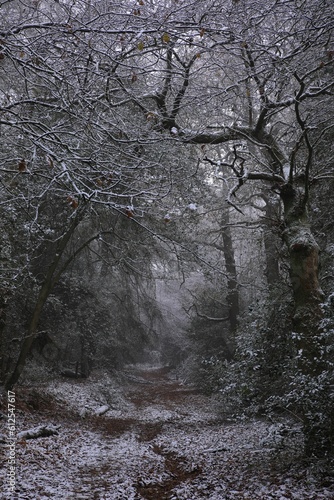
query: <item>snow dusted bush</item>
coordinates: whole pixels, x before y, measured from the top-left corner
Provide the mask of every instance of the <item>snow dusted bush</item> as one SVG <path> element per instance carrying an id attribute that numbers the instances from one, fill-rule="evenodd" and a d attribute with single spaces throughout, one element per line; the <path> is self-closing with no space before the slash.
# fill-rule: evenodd
<path id="1" fill-rule="evenodd" d="M 32 356 L 28 359 L 20 381 L 24 384 L 28 383 L 33 385 L 51 381 L 55 378 L 56 374 L 42 356 L 35 352 L 34 351 L 34 356 Z"/>
<path id="2" fill-rule="evenodd" d="M 266 401 L 274 394 L 281 394 L 292 368 L 294 355 L 294 349 L 289 335 L 290 329 L 290 303 L 277 293 L 265 300 L 257 302 L 249 308 L 241 320 L 238 334 L 236 338 L 236 352 L 233 362 L 227 365 L 220 375 L 220 390 L 233 412 L 244 412 L 253 414 L 259 411 L 266 411 Z"/>
<path id="3" fill-rule="evenodd" d="M 327 456 L 333 453 L 334 421 L 334 390 L 333 367 L 334 331 L 333 297 L 331 295 L 323 306 L 325 315 L 318 341 L 322 348 L 319 364 L 322 368 L 318 374 L 310 373 L 302 373 L 298 366 L 298 353 L 294 345 L 289 322 L 289 305 L 288 301 L 277 303 L 270 301 L 259 303 L 251 310 L 243 320 L 237 340 L 236 358 L 221 372 L 220 391 L 224 399 L 224 411 L 228 410 L 237 415 L 253 415 L 259 412 L 273 418 L 279 414 L 291 415 L 298 422 L 302 422 L 305 439 L 305 452 L 308 456 L 314 453 L 314 442 L 317 442 L 317 456 Z"/>
<path id="4" fill-rule="evenodd" d="M 196 291 L 196 299 L 197 305 L 192 308 L 193 315 L 191 320 L 191 324 L 186 337 L 185 342 L 187 349 L 183 349 L 187 354 L 182 361 L 182 365 L 180 369 L 181 375 L 194 384 L 203 392 L 210 393 L 219 391 L 221 374 L 225 371 L 228 361 L 232 359 L 234 346 L 234 336 L 231 330 L 229 321 L 213 321 L 212 318 L 223 318 L 227 316 L 226 306 L 222 301 L 224 290 L 207 285 Z"/>
<path id="5" fill-rule="evenodd" d="M 192 383 L 202 392 L 208 394 L 214 393 L 219 391 L 222 372 L 226 369 L 226 359 L 221 353 L 217 353 L 217 355 L 205 356 L 196 353 L 189 356 L 186 359 L 178 370 L 178 374 L 182 380 Z"/>
<path id="6" fill-rule="evenodd" d="M 315 374 L 306 374 L 297 370 L 292 374 L 290 383 L 287 391 L 284 397 L 284 403 L 295 412 L 302 416 L 304 423 L 304 431 L 306 439 L 306 452 L 308 455 L 308 448 L 312 449 L 314 455 L 315 453 L 312 445 L 316 440 L 318 448 L 316 452 L 319 456 L 324 456 L 333 455 L 334 449 L 334 366 L 333 362 L 334 346 L 334 294 L 331 294 L 323 304 L 324 318 L 321 324 L 321 330 L 316 339 L 321 349 L 320 359 L 318 360 L 319 366 L 319 373 Z"/>

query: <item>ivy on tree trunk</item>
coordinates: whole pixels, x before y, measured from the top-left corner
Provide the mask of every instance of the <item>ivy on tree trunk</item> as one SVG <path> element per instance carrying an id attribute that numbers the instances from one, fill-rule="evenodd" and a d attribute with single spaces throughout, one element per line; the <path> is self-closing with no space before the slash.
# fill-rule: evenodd
<path id="1" fill-rule="evenodd" d="M 323 293 L 320 287 L 318 275 L 319 247 L 312 233 L 309 222 L 304 190 L 287 183 L 281 191 L 285 214 L 285 229 L 283 233 L 283 237 L 289 252 L 290 266 L 290 275 L 294 304 L 292 323 L 293 327 L 293 333 L 297 354 L 297 373 L 292 384 L 297 395 L 296 404 L 302 415 L 305 441 L 305 455 L 310 456 L 324 456 L 332 451 L 333 429 L 333 417 L 328 407 L 329 387 L 322 377 L 326 372 L 326 361 L 324 357 L 325 347 L 321 329 Z M 326 403 L 320 408 L 321 401 Z"/>
<path id="2" fill-rule="evenodd" d="M 318 374 L 322 370 L 320 346 L 318 342 L 319 326 L 322 315 L 321 303 L 324 297 L 319 284 L 318 275 L 319 248 L 312 233 L 309 223 L 307 209 L 304 199 L 304 194 L 302 190 L 287 183 L 281 190 L 281 195 L 284 205 L 285 217 L 285 229 L 283 233 L 284 240 L 288 248 L 290 264 L 290 276 L 294 302 L 293 326 L 298 352 L 298 365 L 303 374 Z"/>

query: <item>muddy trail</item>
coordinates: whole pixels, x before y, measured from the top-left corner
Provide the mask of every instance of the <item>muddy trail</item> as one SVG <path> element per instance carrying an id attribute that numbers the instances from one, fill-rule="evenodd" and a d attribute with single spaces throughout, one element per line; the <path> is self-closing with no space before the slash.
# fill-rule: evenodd
<path id="1" fill-rule="evenodd" d="M 19 386 L 16 391 L 16 432 L 48 423 L 58 429 L 56 435 L 35 439 L 18 439 L 16 445 L 16 491 L 3 497 L 23 500 L 48 499 L 173 500 L 208 499 L 212 500 L 247 499 L 314 499 L 334 498 L 333 478 L 327 477 L 316 480 L 298 457 L 301 445 L 298 429 L 290 435 L 288 446 L 282 442 L 277 446 L 277 431 L 283 423 L 274 424 L 263 420 L 232 422 L 223 418 L 223 402 L 216 396 L 206 396 L 175 379 L 166 367 L 130 366 L 119 378 L 99 371 L 86 380 L 54 380 L 39 386 Z M 0 471 L 4 491 L 6 485 L 5 468 Z M 4 394 L 0 403 L 4 408 Z"/>
<path id="2" fill-rule="evenodd" d="M 184 386 L 179 382 L 168 379 L 169 368 L 160 369 L 137 372 L 137 385 L 126 393 L 129 399 L 138 409 L 151 407 L 176 412 L 178 417 L 182 406 L 181 416 L 196 415 L 195 407 L 203 406 L 203 396 L 199 395 L 197 390 Z M 139 478 L 136 485 L 137 490 L 141 497 L 148 500 L 165 499 L 172 498 L 171 493 L 180 483 L 190 482 L 202 472 L 199 466 L 191 464 L 191 457 L 180 456 L 175 452 L 170 451 L 162 445 L 154 444 L 154 440 L 164 432 L 164 425 L 171 425 L 171 418 L 156 422 L 141 423 L 137 428 L 139 442 L 151 443 L 152 451 L 164 459 L 164 472 L 167 477 L 162 481 L 156 483 Z M 142 382 L 138 383 L 141 378 Z"/>

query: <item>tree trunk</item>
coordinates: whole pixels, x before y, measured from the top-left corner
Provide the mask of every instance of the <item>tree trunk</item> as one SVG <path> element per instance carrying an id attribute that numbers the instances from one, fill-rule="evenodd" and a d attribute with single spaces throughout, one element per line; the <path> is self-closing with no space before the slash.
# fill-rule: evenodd
<path id="1" fill-rule="evenodd" d="M 279 271 L 278 252 L 277 248 L 278 244 L 278 238 L 274 232 L 273 227 L 273 222 L 277 219 L 278 213 L 278 203 L 276 199 L 271 199 L 270 197 L 266 197 L 265 217 L 264 232 L 264 242 L 265 254 L 266 262 L 265 273 L 267 280 L 268 286 L 277 285 L 279 281 Z"/>
<path id="2" fill-rule="evenodd" d="M 290 260 L 290 274 L 294 300 L 293 331 L 297 353 L 297 372 L 293 384 L 293 390 L 297 396 L 296 403 L 298 410 L 302 413 L 305 442 L 305 454 L 310 457 L 315 456 L 322 457 L 332 452 L 333 426 L 333 415 L 328 401 L 330 389 L 323 376 L 326 372 L 326 361 L 323 357 L 324 348 L 320 322 L 323 316 L 321 305 L 323 298 L 318 279 L 318 264 L 319 248 L 310 229 L 303 191 L 288 184 L 283 187 L 281 194 L 284 205 L 286 227 L 283 236 L 288 248 Z"/>
<path id="3" fill-rule="evenodd" d="M 52 288 L 51 280 L 44 283 L 39 293 L 32 317 L 29 327 L 27 335 L 24 339 L 23 343 L 21 347 L 20 353 L 13 372 L 5 384 L 6 390 L 12 390 L 13 386 L 17 383 L 25 365 L 25 362 L 30 351 L 33 342 L 35 338 L 37 333 L 37 329 L 41 313 L 44 305 L 49 295 Z"/>
<path id="4" fill-rule="evenodd" d="M 238 326 L 239 308 L 239 296 L 236 267 L 234 254 L 233 241 L 231 231 L 229 224 L 229 215 L 228 210 L 224 213 L 222 222 L 224 227 L 222 232 L 223 248 L 226 270 L 228 277 L 227 287 L 228 291 L 227 293 L 228 313 L 231 331 L 234 337 Z"/>
<path id="5" fill-rule="evenodd" d="M 62 269 L 56 273 L 67 245 L 70 240 L 82 217 L 85 210 L 85 206 L 81 209 L 78 209 L 77 213 L 67 230 L 58 241 L 53 260 L 49 267 L 42 285 L 39 292 L 28 330 L 27 334 L 23 341 L 18 359 L 15 366 L 14 370 L 5 383 L 5 390 L 11 390 L 18 381 L 24 368 L 26 360 L 34 340 L 37 334 L 38 325 L 43 308 L 53 288 L 59 279 L 62 273 L 62 270 L 67 269 L 65 264 Z"/>
<path id="6" fill-rule="evenodd" d="M 6 313 L 8 297 L 9 293 L 8 290 L 3 287 L 0 290 L 0 380 L 3 380 L 5 378 L 6 370 L 10 360 L 8 355 L 6 355 L 6 350 L 5 332 L 4 334 L 6 323 L 7 317 L 7 313 Z"/>
<path id="7" fill-rule="evenodd" d="M 288 248 L 290 263 L 290 276 L 293 294 L 294 304 L 293 327 L 298 349 L 298 362 L 301 372 L 305 374 L 318 374 L 322 372 L 321 353 L 321 348 L 318 337 L 322 315 L 321 305 L 323 297 L 318 278 L 318 264 L 319 248 L 310 229 L 307 210 L 304 201 L 304 194 L 302 190 L 287 184 L 282 188 L 281 195 L 284 204 L 285 226 L 283 237 Z"/>

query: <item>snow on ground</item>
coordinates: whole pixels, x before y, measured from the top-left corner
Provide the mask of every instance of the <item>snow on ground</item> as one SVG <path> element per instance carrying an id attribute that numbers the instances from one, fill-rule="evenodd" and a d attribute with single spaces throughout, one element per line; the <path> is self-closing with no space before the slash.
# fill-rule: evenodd
<path id="1" fill-rule="evenodd" d="M 39 386 L 19 386 L 16 390 L 16 433 L 44 424 L 59 426 L 58 435 L 33 439 L 19 439 L 16 444 L 16 494 L 6 494 L 6 466 L 0 472 L 4 494 L 3 498 L 25 500 L 53 499 L 167 500 L 194 500 L 198 499 L 221 500 L 244 499 L 317 500 L 334 498 L 334 483 L 329 479 L 322 485 L 298 458 L 298 452 L 301 448 L 300 434 L 296 428 L 289 438 L 289 446 L 278 438 L 282 426 L 289 423 L 274 423 L 258 420 L 243 422 L 225 422 L 221 415 L 221 404 L 215 396 L 208 397 L 170 378 L 166 370 L 153 367 L 128 367 L 127 372 L 117 379 L 106 373 L 98 372 L 86 380 L 59 379 Z M 0 433 L 6 434 L 6 422 L 3 418 Z M 6 413 L 5 401 L 2 397 L 2 412 Z M 5 461 L 8 450 L 3 444 Z"/>

